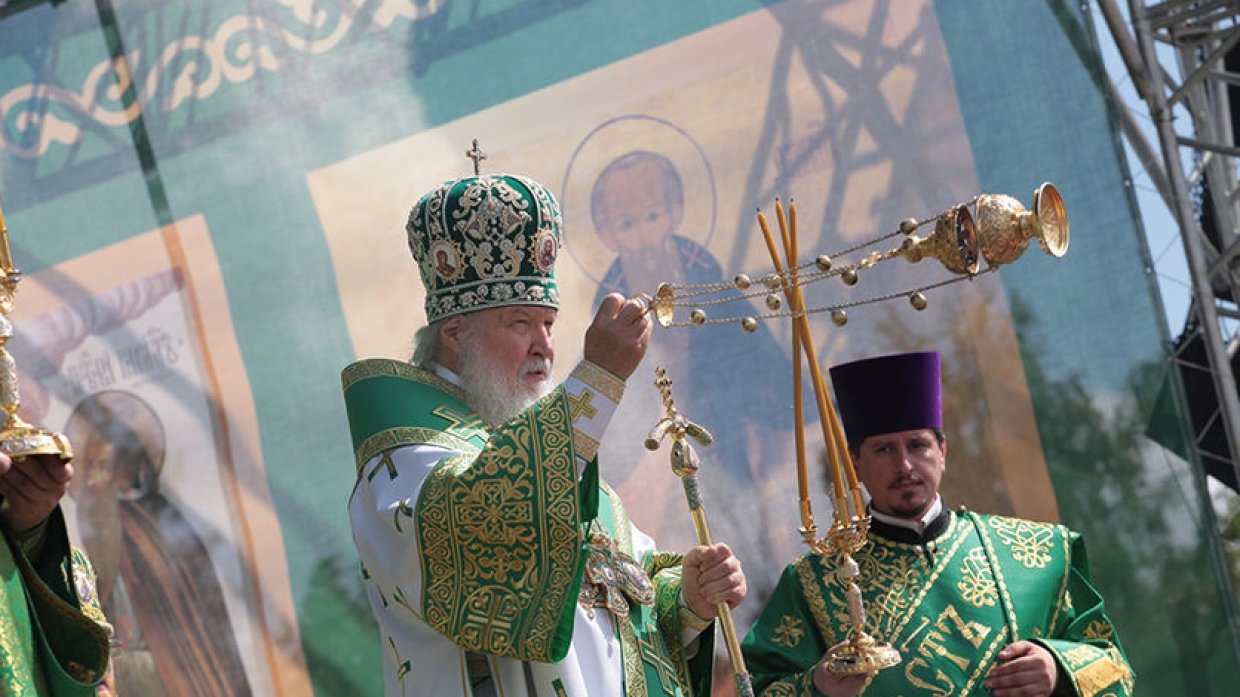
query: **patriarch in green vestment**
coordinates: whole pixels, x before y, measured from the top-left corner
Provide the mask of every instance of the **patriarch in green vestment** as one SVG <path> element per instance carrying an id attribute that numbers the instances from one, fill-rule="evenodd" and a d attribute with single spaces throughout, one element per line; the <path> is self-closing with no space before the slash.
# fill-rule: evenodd
<path id="1" fill-rule="evenodd" d="M 710 688 L 714 609 L 718 603 L 738 604 L 747 590 L 739 562 L 725 545 L 695 547 L 683 555 L 663 552 L 628 519 L 623 503 L 598 475 L 597 450 L 627 383 L 645 352 L 652 326 L 645 299 L 608 295 L 584 336 L 583 358 L 563 382 L 553 385 L 554 327 L 561 297 L 553 269 L 562 241 L 560 209 L 547 188 L 521 175 L 483 174 L 444 182 L 416 202 L 405 228 L 426 289 L 427 326 L 418 332 L 413 360 L 366 359 L 346 367 L 342 379 L 358 478 L 347 505 L 368 597 L 379 626 L 387 696 L 627 697 L 707 695 Z"/>
<path id="2" fill-rule="evenodd" d="M 990 695 L 997 697 L 1125 697 L 1132 693 L 1134 678 L 1101 596 L 1091 582 L 1081 536 L 1061 525 L 947 509 L 937 491 L 946 467 L 947 441 L 943 432 L 939 354 L 923 352 L 878 357 L 835 366 L 830 372 L 839 410 L 858 475 L 870 496 L 869 544 L 854 556 L 862 572 L 857 582 L 866 601 L 865 631 L 893 644 L 902 654 L 902 663 L 870 675 L 840 677 L 827 669 L 827 659 L 842 647 L 851 626 L 844 586 L 835 580 L 834 562 L 809 553 L 786 567 L 773 594 L 742 644 L 759 695 L 843 696 Z"/>

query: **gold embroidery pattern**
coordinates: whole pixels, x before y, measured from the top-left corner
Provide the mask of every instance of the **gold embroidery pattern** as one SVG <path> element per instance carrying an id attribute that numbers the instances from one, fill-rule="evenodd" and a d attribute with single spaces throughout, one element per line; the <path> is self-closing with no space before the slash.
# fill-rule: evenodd
<path id="1" fill-rule="evenodd" d="M 968 535 L 968 529 L 960 525 L 958 517 L 953 515 L 948 528 L 940 539 L 938 562 L 932 569 L 917 562 L 916 546 L 894 542 L 873 536 L 870 544 L 855 556 L 861 571 L 859 582 L 867 604 L 866 631 L 894 643 L 915 614 L 912 610 L 920 605 L 937 580 L 952 562 Z M 836 644 L 849 624 L 846 597 L 829 571 L 833 563 L 808 553 L 795 562 L 794 567 L 816 628 L 828 646 Z"/>
<path id="2" fill-rule="evenodd" d="M 616 625 L 624 648 L 621 652 L 625 679 L 625 691 L 626 697 L 644 697 L 647 693 L 647 688 L 639 641 L 631 621 L 624 621 L 628 618 L 618 618 Z"/>
<path id="3" fill-rule="evenodd" d="M 370 378 L 392 376 L 427 385 L 451 396 L 459 402 L 467 403 L 466 395 L 458 386 L 445 379 L 436 372 L 405 362 L 389 359 L 376 358 L 358 361 L 347 366 L 343 370 L 341 376 L 343 390 L 347 391 L 354 383 Z"/>
<path id="4" fill-rule="evenodd" d="M 1027 568 L 1044 568 L 1051 560 L 1050 550 L 1054 540 L 1055 525 L 999 516 L 988 517 L 988 523 L 995 531 L 997 537 L 1010 548 L 1013 558 Z"/>
<path id="5" fill-rule="evenodd" d="M 684 695 L 691 695 L 688 665 L 684 657 L 684 649 L 679 640 L 682 634 L 682 629 L 686 629 L 685 614 L 696 617 L 687 607 L 682 605 L 682 568 L 679 563 L 682 555 L 670 553 L 655 553 L 647 562 L 647 568 L 652 569 L 651 576 L 656 587 L 655 622 L 657 629 L 651 628 L 654 633 L 662 632 L 660 639 L 665 648 L 672 670 L 668 674 L 674 676 L 673 682 L 664 682 L 665 687 L 678 686 Z M 667 637 L 675 637 L 673 641 L 667 642 Z M 671 563 L 674 558 L 674 565 L 662 566 Z"/>
<path id="6" fill-rule="evenodd" d="M 963 558 L 960 572 L 962 580 L 956 584 L 963 600 L 970 603 L 976 607 L 993 607 L 996 603 L 998 596 L 997 588 L 993 574 L 985 557 L 984 549 L 974 548 Z"/>
<path id="7" fill-rule="evenodd" d="M 1102 649 L 1088 645 L 1082 644 L 1067 650 L 1062 653 L 1062 657 L 1068 670 L 1074 671 L 1094 660 L 1102 653 Z"/>
<path id="8" fill-rule="evenodd" d="M 1102 620 L 1093 620 L 1083 631 L 1084 638 L 1091 640 L 1095 640 L 1108 641 L 1112 638 L 1114 631 L 1113 627 L 1107 622 Z"/>
<path id="9" fill-rule="evenodd" d="M 593 460 L 599 450 L 600 442 L 577 429 L 574 429 L 573 434 L 574 448 L 577 455 L 587 461 Z"/>
<path id="10" fill-rule="evenodd" d="M 656 552 L 647 556 L 647 559 L 643 560 L 643 566 L 648 576 L 652 578 L 665 570 L 680 569 L 684 556 L 678 553 L 666 552 Z M 680 579 L 680 572 L 676 571 L 676 578 Z"/>
<path id="11" fill-rule="evenodd" d="M 960 525 L 958 516 L 952 514 L 948 528 L 940 538 L 938 563 L 931 569 L 912 563 L 910 552 L 917 553 L 918 546 L 893 542 L 876 536 L 871 539 L 873 545 L 863 550 L 857 559 L 862 570 L 863 590 L 869 603 L 871 597 L 877 598 L 870 613 L 873 617 L 867 618 L 867 631 L 878 628 L 883 638 L 894 643 L 903 632 L 906 624 L 917 614 L 910 609 L 919 607 L 938 579 L 952 562 L 964 541 L 968 538 L 968 529 Z M 893 588 L 884 588 L 867 579 L 866 570 L 871 562 L 870 557 L 888 566 L 899 566 L 904 570 L 899 574 L 887 574 L 887 579 L 897 575 L 902 579 L 905 596 L 898 595 Z M 847 602 L 842 593 L 834 593 L 833 598 L 837 607 L 837 615 L 843 626 L 847 626 Z"/>
<path id="12" fill-rule="evenodd" d="M 1059 598 L 1052 613 L 1048 627 L 1051 632 L 1056 631 L 1058 619 L 1065 609 L 1072 607 L 1072 601 L 1068 586 L 1072 569 L 1071 558 L 1071 551 L 1072 535 L 1067 528 L 1061 528 L 1061 541 L 1063 549 L 1064 568 L 1060 586 Z"/>
<path id="13" fill-rule="evenodd" d="M 1063 652 L 1061 657 L 1080 697 L 1094 697 L 1106 689 L 1118 683 L 1129 687 L 1131 679 L 1131 672 L 1116 650 L 1104 649 L 1088 645 L 1080 645 Z"/>
<path id="14" fill-rule="evenodd" d="M 891 638 L 897 622 L 907 615 L 913 600 L 918 595 L 924 581 L 922 570 L 917 567 L 913 557 L 903 550 L 880 544 L 869 546 L 855 557 L 861 569 L 859 584 L 865 594 L 867 604 L 866 631 L 885 638 Z M 842 592 L 831 592 L 833 616 L 837 627 L 849 627 L 847 598 Z"/>
<path id="15" fill-rule="evenodd" d="M 641 650 L 642 663 L 652 668 L 660 686 L 669 694 L 674 694 L 678 686 L 682 692 L 688 694 L 687 686 L 681 682 L 682 677 L 677 667 L 670 658 L 670 654 L 663 635 L 656 627 L 649 627 L 643 638 L 639 636 L 638 640 Z M 649 693 L 644 691 L 638 694 L 644 697 Z"/>
<path id="16" fill-rule="evenodd" d="M 621 401 L 625 388 L 625 381 L 603 368 L 589 361 L 583 360 L 573 368 L 571 376 L 576 378 L 617 404 Z"/>
<path id="17" fill-rule="evenodd" d="M 627 617 L 617 617 L 615 622 L 622 644 L 622 661 L 625 678 L 625 687 L 626 697 L 644 697 L 647 690 L 639 643 L 631 620 Z M 627 513 L 620 498 L 605 481 L 599 480 L 600 491 L 607 496 L 611 507 L 614 538 L 620 549 L 631 555 L 633 551 L 630 523 Z"/>
<path id="18" fill-rule="evenodd" d="M 1120 678 L 1120 684 L 1129 696 L 1133 693 L 1135 678 L 1127 661 L 1118 647 L 1112 644 L 1106 649 L 1106 653 L 1110 658 L 1112 662 L 1124 669 L 1124 673 Z"/>
<path id="19" fill-rule="evenodd" d="M 831 620 L 826 601 L 823 595 L 824 588 L 832 580 L 824 574 L 820 574 L 816 568 L 815 557 L 811 554 L 805 554 L 795 562 L 795 568 L 801 587 L 817 628 L 827 646 L 831 646 L 838 642 L 837 635 Z"/>
<path id="20" fill-rule="evenodd" d="M 761 693 L 761 697 L 795 697 L 802 693 L 789 683 L 785 681 L 780 681 L 771 684 Z M 808 695 L 813 693 L 804 693 Z"/>
<path id="21" fill-rule="evenodd" d="M 803 622 L 798 618 L 793 617 L 789 615 L 784 615 L 777 626 L 772 631 L 771 640 L 776 643 L 789 649 L 793 649 L 799 644 L 805 633 L 805 628 Z"/>
<path id="22" fill-rule="evenodd" d="M 1008 627 L 1009 641 L 1014 642 L 1020 640 L 1019 631 L 1019 622 L 1011 596 L 1000 568 L 992 540 L 976 513 L 969 512 L 964 514 L 968 517 L 981 540 L 987 556 L 987 560 L 995 577 L 996 582 L 1005 612 L 1005 619 Z"/>
<path id="23" fill-rule="evenodd" d="M 402 427 L 381 431 L 369 437 L 358 447 L 355 458 L 359 473 L 367 462 L 379 454 L 397 447 L 418 444 L 434 445 L 461 452 L 476 454 L 479 449 L 459 435 L 450 432 L 418 427 Z M 394 473 L 394 468 L 389 474 Z"/>
<path id="24" fill-rule="evenodd" d="M 0 670 L 0 687 L 5 695 L 21 696 L 26 694 L 24 686 L 34 686 L 34 678 L 29 669 L 34 665 L 34 656 L 29 652 L 30 646 L 20 643 L 17 623 L 10 614 L 4 613 L 0 618 L 0 664 L 7 669 Z M 9 550 L 5 548 L 0 553 L 7 556 Z M 17 573 L 15 567 L 12 573 Z"/>
<path id="25" fill-rule="evenodd" d="M 598 409 L 592 404 L 592 400 L 595 393 L 591 389 L 585 388 L 579 395 L 575 396 L 569 393 L 568 397 L 570 404 L 570 419 L 575 420 L 583 416 L 587 419 L 592 419 L 598 414 Z"/>
<path id="26" fill-rule="evenodd" d="M 417 506 L 417 529 L 426 586 L 422 603 L 427 625 L 452 638 L 464 649 L 532 660 L 550 661 L 551 642 L 578 564 L 580 533 L 577 504 L 576 470 L 573 460 L 567 402 L 559 388 L 537 405 L 506 425 L 477 456 L 466 454 L 443 459 L 427 479 Z"/>
<path id="27" fill-rule="evenodd" d="M 615 617 L 622 644 L 622 661 L 625 674 L 625 690 L 627 697 L 647 697 L 651 693 L 648 678 L 652 675 L 661 681 L 653 695 L 667 689 L 667 694 L 674 694 L 678 687 L 683 694 L 688 694 L 688 675 L 684 672 L 683 649 L 678 643 L 668 644 L 660 632 L 660 628 L 666 629 L 678 618 L 677 605 L 680 592 L 681 554 L 657 552 L 645 555 L 641 562 L 643 568 L 655 584 L 656 600 L 651 623 L 643 627 L 647 639 L 638 636 L 632 619 L 642 617 L 642 610 L 636 606 L 630 614 Z M 618 494 L 604 481 L 600 481 L 600 488 L 610 501 L 615 539 L 619 548 L 633 556 L 632 528 L 626 509 Z M 647 665 L 654 670 L 654 674 L 647 674 Z M 679 630 L 668 634 L 679 637 Z"/>
<path id="28" fill-rule="evenodd" d="M 600 480 L 600 489 L 608 496 L 612 510 L 615 539 L 622 550 L 631 555 L 633 551 L 631 526 L 627 511 L 617 493 L 604 481 Z"/>
<path id="29" fill-rule="evenodd" d="M 984 677 L 993 663 L 994 657 L 1007 642 L 1007 638 L 1003 632 L 997 632 L 995 637 L 987 647 L 977 664 L 975 669 L 960 692 L 959 695 L 968 695 L 972 693 L 973 686 Z"/>

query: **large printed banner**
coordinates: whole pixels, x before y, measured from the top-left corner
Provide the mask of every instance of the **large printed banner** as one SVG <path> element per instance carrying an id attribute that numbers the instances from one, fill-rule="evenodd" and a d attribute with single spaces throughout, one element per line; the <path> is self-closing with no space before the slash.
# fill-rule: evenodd
<path id="1" fill-rule="evenodd" d="M 1062 1 L 973 3 L 964 0 L 713 2 L 362 0 L 114 0 L 0 9 L 0 188 L 22 281 L 12 350 L 22 375 L 22 414 L 68 435 L 77 450 L 77 478 L 64 504 L 75 540 L 96 560 L 104 609 L 113 621 L 121 695 L 378 695 L 380 642 L 364 596 L 345 508 L 355 475 L 339 389 L 339 369 L 358 357 L 408 357 L 425 296 L 402 229 L 411 206 L 431 186 L 473 172 L 465 151 L 479 138 L 485 171 L 526 174 L 551 187 L 565 211 L 556 371 L 562 378 L 581 356 L 582 335 L 605 294 L 652 293 L 659 283 L 726 284 L 742 272 L 758 280 L 773 268 L 755 214 L 795 203 L 802 261 L 826 253 L 841 264 L 896 247 L 901 219 L 926 220 L 982 192 L 1007 193 L 1029 206 L 1035 186 L 1050 179 L 1065 195 L 1073 237 L 1068 257 L 1054 261 L 1033 244 L 1021 260 L 997 273 L 955 278 L 936 261 L 893 259 L 862 269 L 855 287 L 830 278 L 806 288 L 819 364 L 931 348 L 944 356 L 948 505 L 1068 524 L 1087 533 L 1094 570 L 1142 685 L 1149 694 L 1200 694 L 1240 679 L 1235 646 L 1190 466 L 1146 439 L 1148 386 L 1161 378 L 1161 319 L 1142 265 L 1145 252 L 1109 113 L 1101 95 L 1089 18 Z M 656 365 L 668 370 L 678 410 L 715 433 L 700 473 L 713 534 L 741 555 L 752 592 L 736 615 L 745 630 L 787 563 L 801 552 L 793 431 L 805 428 L 815 517 L 821 531 L 831 520 L 816 409 L 794 423 L 791 332 L 787 310 L 760 294 L 709 308 L 706 326 L 658 328 L 601 448 L 603 475 L 622 495 L 635 522 L 671 551 L 694 545 L 694 529 L 667 454 L 641 447 L 663 406 L 652 384 Z M 437 260 L 447 274 L 464 262 L 446 248 Z M 908 300 L 920 288 L 930 303 L 919 312 Z M 739 327 L 746 316 L 764 317 L 751 334 Z"/>
<path id="2" fill-rule="evenodd" d="M 895 229 L 901 216 L 928 217 L 978 193 L 966 135 L 950 89 L 912 100 L 909 88 L 951 73 L 939 34 L 911 12 L 905 21 L 894 17 L 883 33 L 883 48 L 904 59 L 851 76 L 850 82 L 890 80 L 895 88 L 859 96 L 830 85 L 828 99 L 849 116 L 831 124 L 812 73 L 800 62 L 777 72 L 780 25 L 769 13 L 750 14 L 642 54 L 309 173 L 309 186 L 327 237 L 350 338 L 359 357 L 407 355 L 425 295 L 415 268 L 402 243 L 401 226 L 417 194 L 471 171 L 462 146 L 478 134 L 497 135 L 481 166 L 497 171 L 519 171 L 551 186 L 564 211 L 566 248 L 556 270 L 566 300 L 558 323 L 560 373 L 566 373 L 580 357 L 581 339 L 603 294 L 653 293 L 660 280 L 713 284 L 745 271 L 758 278 L 773 267 L 748 200 L 756 199 L 773 219 L 774 195 L 799 200 L 801 248 L 834 253 Z M 770 311 L 747 302 L 722 306 L 714 319 L 733 317 L 731 324 L 656 330 L 650 351 L 635 376 L 601 450 L 603 473 L 629 503 L 634 520 L 672 550 L 693 544 L 693 527 L 665 449 L 648 455 L 640 444 L 663 410 L 653 383 L 656 364 L 669 371 L 680 411 L 718 435 L 702 478 L 711 503 L 729 514 L 716 516 L 717 535 L 739 548 L 760 588 L 771 588 L 783 562 L 799 552 L 793 441 L 791 327 L 788 317 L 774 317 L 751 336 L 740 329 L 740 318 Z M 970 492 L 971 506 L 1057 521 L 1054 497 L 1041 455 L 1013 329 L 997 277 L 989 276 L 931 293 L 932 308 L 919 315 L 902 295 L 886 305 L 857 307 L 842 331 L 821 314 L 814 321 L 822 365 L 900 349 L 935 348 L 947 355 L 955 425 L 978 434 L 953 455 L 953 465 L 985 476 L 988 488 Z M 922 286 L 949 276 L 934 260 L 917 266 L 898 260 L 865 272 L 859 286 L 809 287 L 809 304 L 842 304 Z M 839 30 L 861 35 L 870 17 L 869 2 L 835 4 L 823 17 Z M 774 159 L 751 166 L 766 125 L 776 122 L 787 142 Z M 815 491 L 822 491 L 821 434 L 812 445 Z M 758 109 L 756 97 L 778 89 L 786 96 L 766 110 Z M 836 176 L 847 184 L 825 202 L 821 183 Z M 959 321 L 981 330 L 957 336 L 940 330 Z M 886 120 L 907 125 L 882 133 L 868 125 Z M 819 433 L 811 393 L 809 435 Z M 919 143 L 933 140 L 939 146 L 924 152 Z M 893 323 L 908 335 L 892 336 Z M 926 179 L 922 167 L 941 174 Z"/>
<path id="3" fill-rule="evenodd" d="M 263 465 L 256 414 L 238 349 L 214 251 L 201 216 L 124 241 L 45 270 L 22 282 L 13 355 L 22 369 L 20 390 L 25 418 L 63 431 L 74 447 L 77 472 L 66 507 L 70 528 L 95 563 L 101 605 L 115 629 L 113 644 L 118 685 L 133 695 L 296 694 L 309 688 L 291 601 L 285 555 Z"/>

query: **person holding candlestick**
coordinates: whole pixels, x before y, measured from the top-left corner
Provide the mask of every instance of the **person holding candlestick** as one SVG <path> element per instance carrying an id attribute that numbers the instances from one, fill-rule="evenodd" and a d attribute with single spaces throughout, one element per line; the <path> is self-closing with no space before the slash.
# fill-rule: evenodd
<path id="1" fill-rule="evenodd" d="M 0 207 L 0 420 L 0 584 L 0 695 L 7 697 L 114 697 L 114 682 L 110 661 L 112 628 L 99 606 L 93 569 L 84 553 L 71 545 L 60 503 L 73 476 L 72 449 L 65 436 L 30 425 L 18 416 L 20 403 L 16 363 L 5 347 L 14 335 L 9 317 L 21 275 L 14 266 L 3 211 Z"/>
<path id="2" fill-rule="evenodd" d="M 419 331 L 411 362 L 369 358 L 346 367 L 342 376 L 358 474 L 348 509 L 369 598 L 382 634 L 386 695 L 558 697 L 683 696 L 709 694 L 713 633 L 708 630 L 720 602 L 734 608 L 747 592 L 740 562 L 725 545 L 698 546 L 681 555 L 656 552 L 654 542 L 629 522 L 620 498 L 598 477 L 598 445 L 631 375 L 644 355 L 652 327 L 646 299 L 607 295 L 584 338 L 583 361 L 556 387 L 550 378 L 555 349 L 552 333 L 560 303 L 553 265 L 560 244 L 561 220 L 557 203 L 541 184 L 517 175 L 480 175 L 445 182 L 422 197 L 411 212 L 406 231 L 427 291 L 427 326 Z"/>
<path id="3" fill-rule="evenodd" d="M 1134 678 L 1100 595 L 1090 582 L 1083 540 L 1065 526 L 947 509 L 937 491 L 946 468 L 947 440 L 943 432 L 939 356 L 931 351 L 884 356 L 837 365 L 830 372 L 840 416 L 858 477 L 869 494 L 869 543 L 854 555 L 861 572 L 855 579 L 866 601 L 865 630 L 888 641 L 902 653 L 902 664 L 868 675 L 840 676 L 827 669 L 828 659 L 844 647 L 858 609 L 831 562 L 811 553 L 790 564 L 742 646 L 759 694 L 842 697 L 921 693 L 1015 697 L 1131 695 Z"/>

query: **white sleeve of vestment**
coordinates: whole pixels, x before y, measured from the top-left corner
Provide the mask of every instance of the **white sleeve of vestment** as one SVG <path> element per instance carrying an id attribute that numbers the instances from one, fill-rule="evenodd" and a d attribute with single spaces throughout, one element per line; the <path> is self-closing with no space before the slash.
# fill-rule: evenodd
<path id="1" fill-rule="evenodd" d="M 349 503 L 349 511 L 355 542 L 363 566 L 373 579 L 398 584 L 420 614 L 421 583 L 420 552 L 412 518 L 401 514 L 402 510 L 412 511 L 425 481 L 437 464 L 445 457 L 456 454 L 454 450 L 437 446 L 420 445 L 399 447 L 388 451 L 393 468 L 390 474 L 381 460 L 382 454 L 374 456 L 362 467 L 360 479 Z"/>

